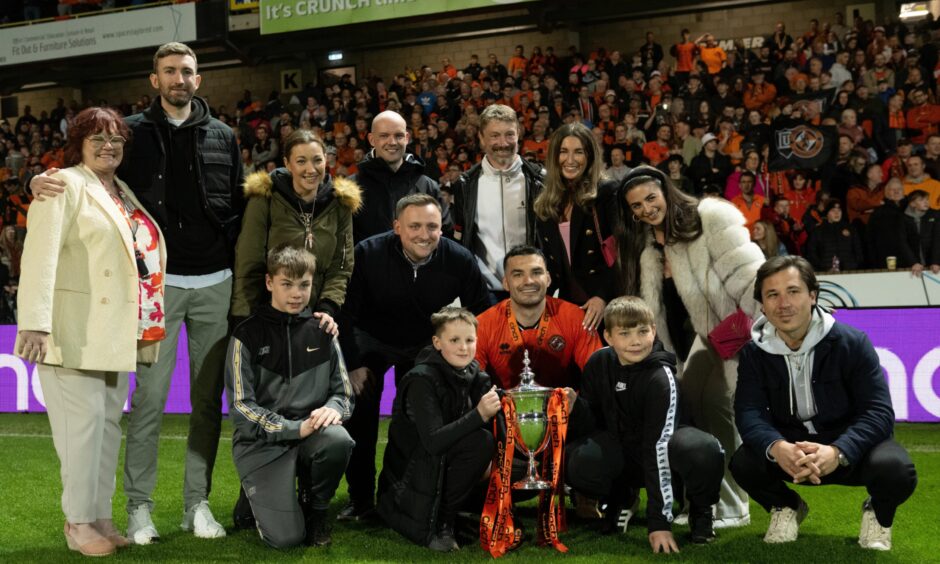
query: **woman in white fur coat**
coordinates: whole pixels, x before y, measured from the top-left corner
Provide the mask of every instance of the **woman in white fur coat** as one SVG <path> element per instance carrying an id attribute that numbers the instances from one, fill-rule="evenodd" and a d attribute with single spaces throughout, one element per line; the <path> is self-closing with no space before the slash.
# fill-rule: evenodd
<path id="1" fill-rule="evenodd" d="M 761 249 L 751 241 L 742 214 L 727 201 L 715 198 L 697 199 L 679 191 L 660 170 L 643 165 L 630 172 L 621 185 L 619 199 L 624 219 L 620 242 L 626 294 L 640 296 L 651 306 L 656 317 L 657 333 L 666 347 L 686 357 L 681 370 L 681 392 L 696 426 L 716 437 L 723 446 L 727 462 L 742 442 L 734 424 L 733 397 L 737 379 L 737 358 L 723 361 L 708 341 L 708 335 L 721 321 L 741 308 L 751 318 L 758 317 L 760 305 L 752 298 L 756 271 L 765 260 Z M 748 497 L 726 470 L 715 522 L 715 528 L 749 525 Z M 683 327 L 686 317 L 692 325 L 691 346 L 686 341 Z"/>

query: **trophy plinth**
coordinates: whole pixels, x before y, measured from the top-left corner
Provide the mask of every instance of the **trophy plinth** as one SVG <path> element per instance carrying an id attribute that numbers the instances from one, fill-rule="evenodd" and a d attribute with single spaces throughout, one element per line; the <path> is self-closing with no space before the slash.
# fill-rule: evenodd
<path id="1" fill-rule="evenodd" d="M 513 484 L 513 488 L 521 490 L 546 490 L 551 488 L 551 484 L 541 479 L 536 467 L 535 456 L 546 448 L 548 440 L 547 430 L 548 426 L 547 402 L 554 389 L 538 385 L 534 380 L 535 374 L 531 371 L 528 351 L 524 351 L 523 369 L 521 376 L 521 383 L 506 393 L 512 400 L 516 409 L 516 420 L 512 430 L 507 431 L 514 433 L 517 448 L 528 457 L 528 470 L 525 478 Z"/>

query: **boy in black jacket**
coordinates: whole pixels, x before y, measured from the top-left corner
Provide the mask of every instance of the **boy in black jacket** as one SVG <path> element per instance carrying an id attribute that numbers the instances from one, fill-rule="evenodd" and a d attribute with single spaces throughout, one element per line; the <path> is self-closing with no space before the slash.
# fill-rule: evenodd
<path id="1" fill-rule="evenodd" d="M 678 552 L 678 546 L 672 534 L 673 503 L 682 492 L 673 484 L 681 479 L 690 503 L 691 540 L 695 543 L 709 543 L 715 538 L 712 525 L 712 505 L 718 501 L 723 471 L 723 451 L 714 436 L 695 428 L 681 425 L 675 355 L 664 350 L 656 335 L 652 311 L 639 297 L 626 296 L 610 301 L 604 312 L 605 338 L 610 346 L 593 353 L 583 371 L 582 386 L 575 417 L 592 417 L 595 430 L 590 435 L 570 444 L 567 451 L 567 482 L 578 492 L 588 496 L 608 500 L 607 517 L 610 531 L 616 525 L 625 532 L 638 486 L 647 489 L 647 519 L 649 544 L 654 552 Z"/>
<path id="2" fill-rule="evenodd" d="M 454 523 L 458 508 L 484 476 L 495 450 L 495 443 L 491 429 L 486 425 L 500 409 L 500 399 L 488 376 L 480 370 L 475 357 L 477 320 L 469 310 L 448 305 L 430 317 L 435 333 L 431 344 L 419 353 L 415 367 L 404 376 L 395 399 L 382 472 L 380 477 L 378 511 L 389 526 L 411 540 L 438 552 L 449 552 L 458 549 L 454 534 Z"/>
<path id="3" fill-rule="evenodd" d="M 236 327 L 230 340 L 225 369 L 226 390 L 230 403 L 229 413 L 233 423 L 233 456 L 242 486 L 242 495 L 235 509 L 236 526 L 251 521 L 252 512 L 262 539 L 273 548 L 285 548 L 302 544 L 322 546 L 332 542 L 326 518 L 328 507 L 348 462 L 354 443 L 342 425 L 352 414 L 354 397 L 341 352 L 335 338 L 324 330 L 306 308 L 311 292 L 316 259 L 311 253 L 285 244 L 274 248 L 268 253 L 266 282 L 272 301 Z"/>

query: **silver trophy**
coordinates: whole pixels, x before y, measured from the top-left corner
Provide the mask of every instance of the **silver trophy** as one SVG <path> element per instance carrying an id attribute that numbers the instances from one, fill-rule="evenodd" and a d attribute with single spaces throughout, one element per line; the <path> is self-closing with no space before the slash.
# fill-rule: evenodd
<path id="1" fill-rule="evenodd" d="M 527 490 L 546 490 L 552 488 L 550 483 L 540 479 L 535 460 L 535 456 L 544 450 L 548 442 L 548 428 L 547 403 L 554 389 L 541 386 L 534 382 L 535 375 L 530 368 L 529 354 L 527 349 L 524 353 L 523 368 L 521 375 L 521 384 L 507 392 L 516 407 L 516 421 L 513 429 L 507 431 L 515 434 L 517 448 L 523 453 L 528 455 L 528 470 L 525 478 L 513 484 L 514 489 Z"/>

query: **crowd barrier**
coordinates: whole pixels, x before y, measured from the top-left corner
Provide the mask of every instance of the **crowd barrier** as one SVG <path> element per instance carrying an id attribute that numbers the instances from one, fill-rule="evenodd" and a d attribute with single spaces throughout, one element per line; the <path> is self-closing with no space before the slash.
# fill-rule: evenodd
<path id="1" fill-rule="evenodd" d="M 820 303 L 833 309 L 836 319 L 864 331 L 876 348 L 888 383 L 897 421 L 940 422 L 940 330 L 940 277 L 930 274 L 915 279 L 909 272 L 885 271 L 821 276 Z M 12 354 L 16 332 L 16 326 L 0 326 L 0 412 L 44 412 L 44 403 L 38 377 L 33 366 Z M 184 329 L 181 333 L 176 366 L 166 406 L 166 413 L 186 413 L 190 412 L 189 391 L 189 362 Z M 390 370 L 386 375 L 381 408 L 383 414 L 390 414 L 395 386 Z M 131 393 L 135 385 L 131 375 Z"/>

